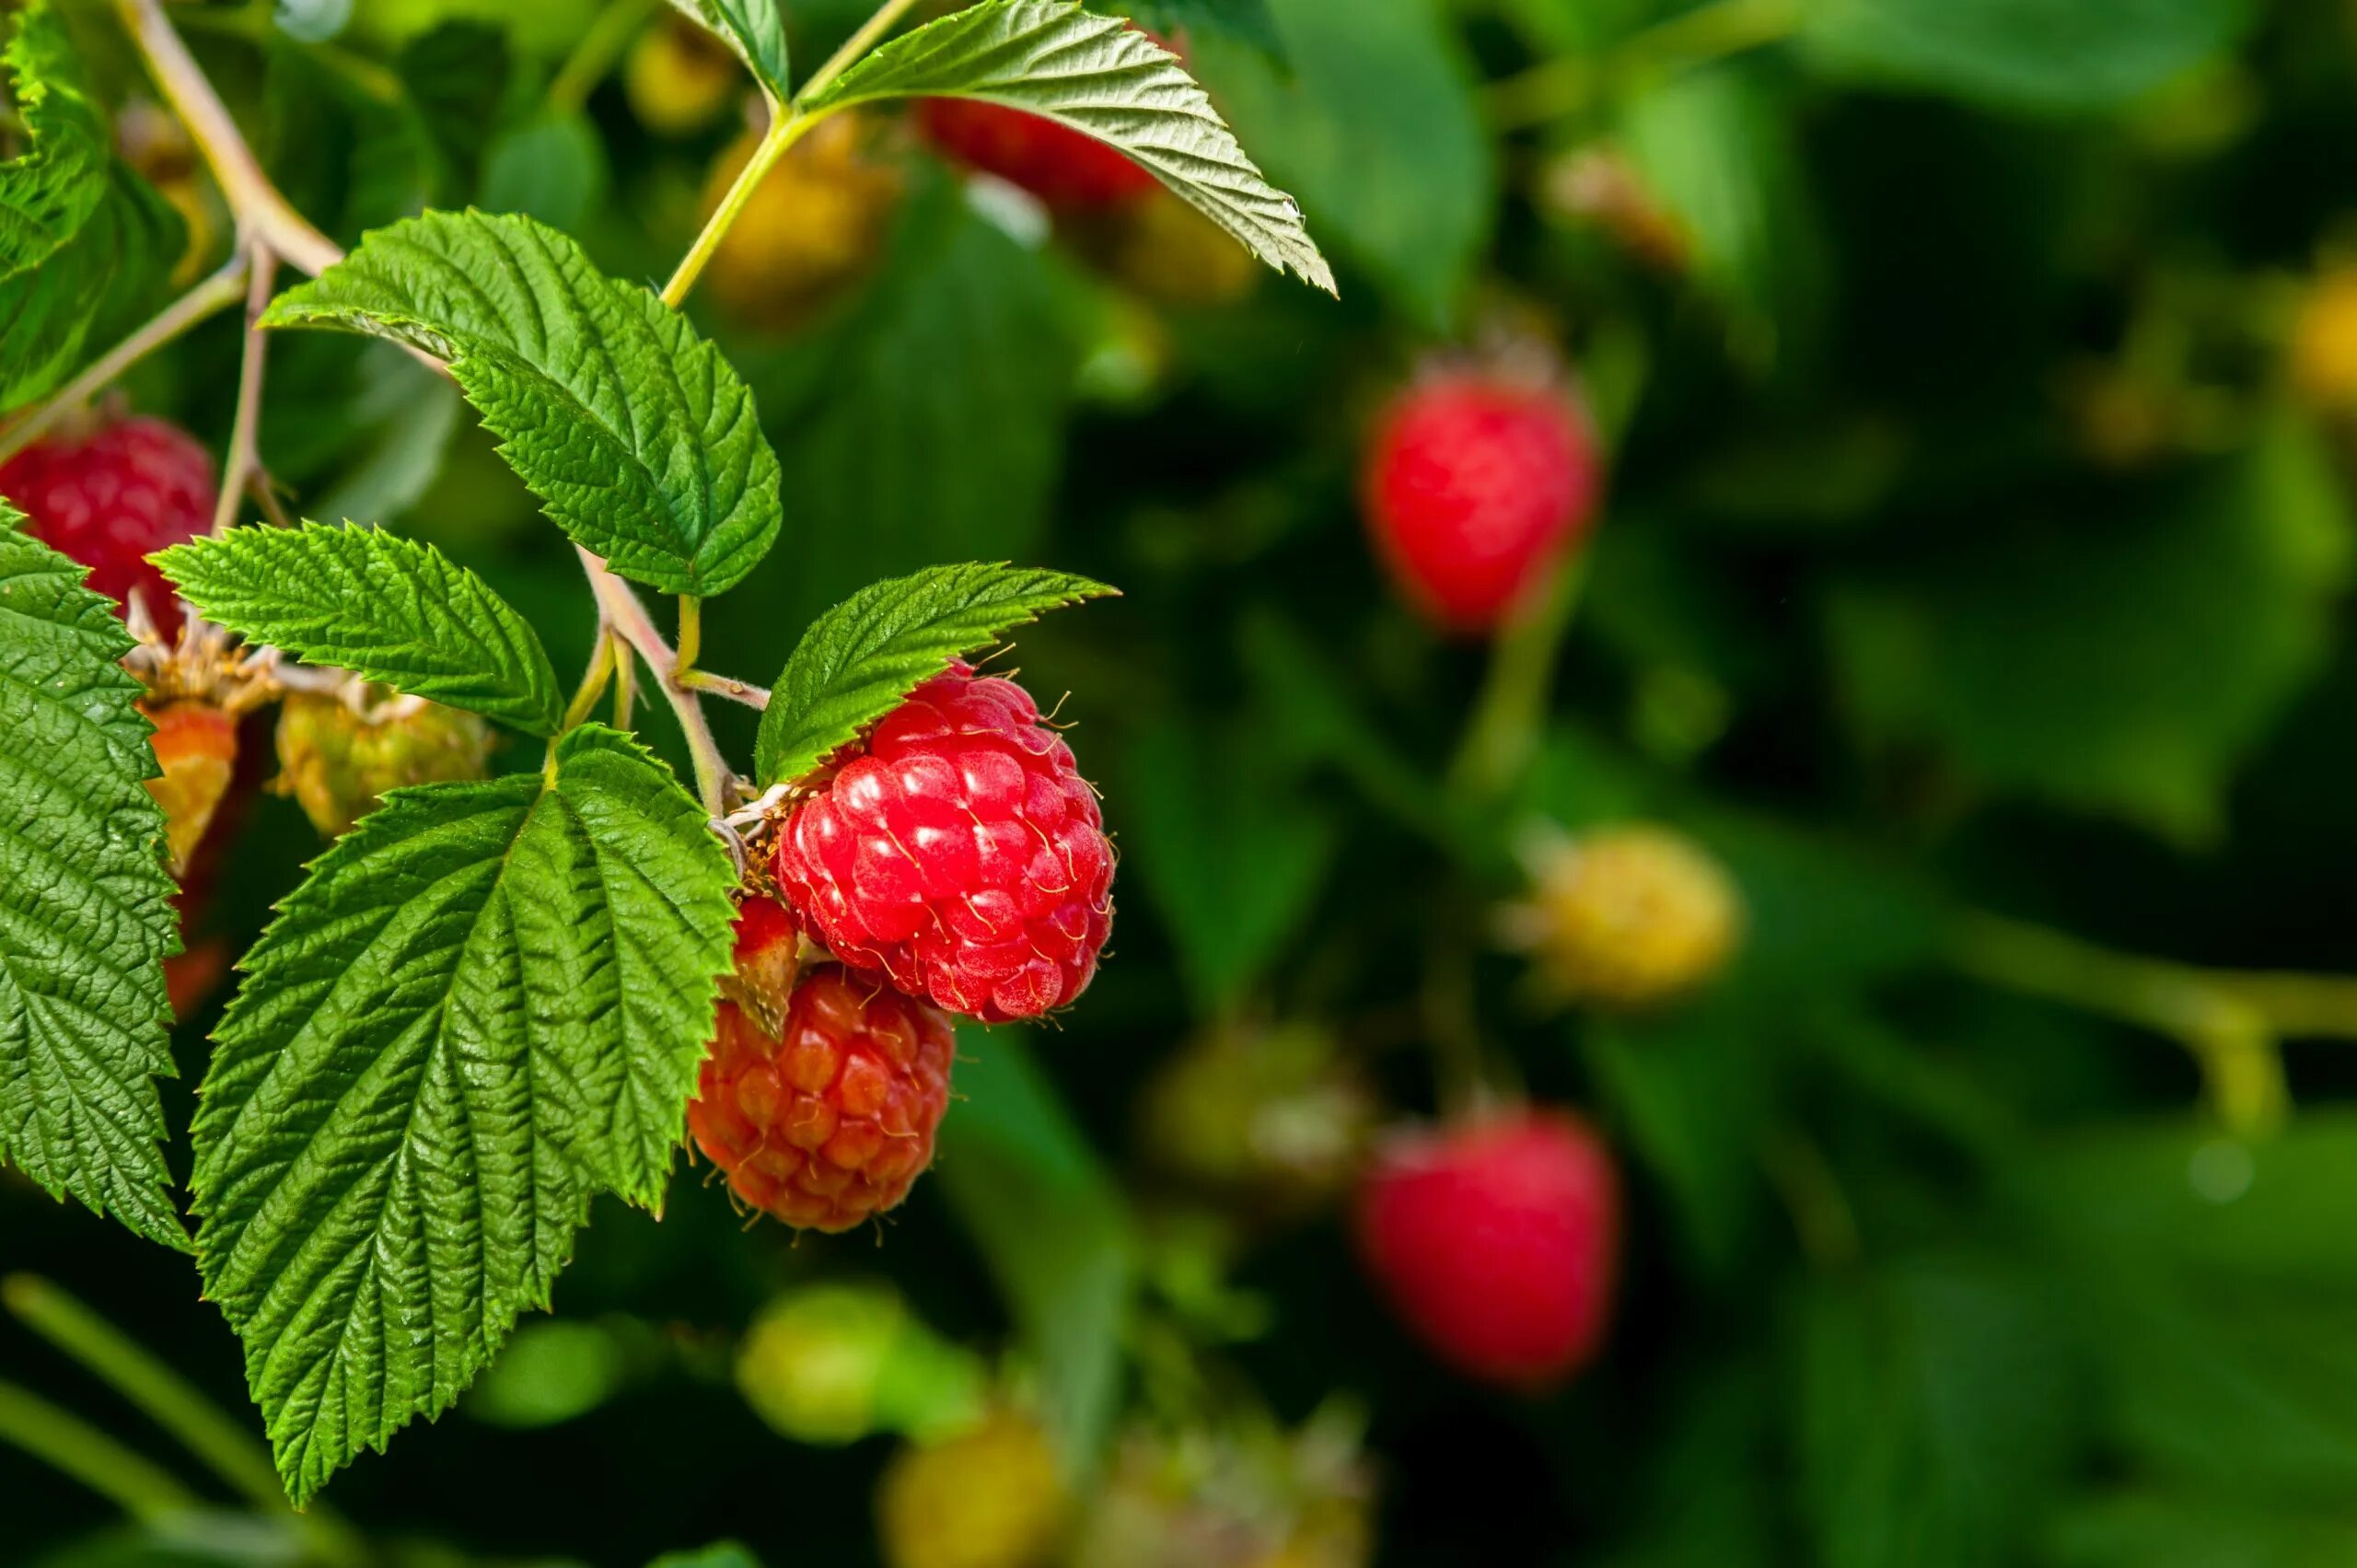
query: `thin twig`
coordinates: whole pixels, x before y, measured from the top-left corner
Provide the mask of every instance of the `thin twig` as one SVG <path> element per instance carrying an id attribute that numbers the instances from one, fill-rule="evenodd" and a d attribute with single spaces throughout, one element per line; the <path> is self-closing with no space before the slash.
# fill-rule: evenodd
<path id="1" fill-rule="evenodd" d="M 246 292 L 250 258 L 242 250 L 216 271 L 106 353 L 44 401 L 0 435 L 0 461 L 21 450 L 52 426 L 63 415 L 105 389 L 140 359 L 210 317 L 236 303 Z"/>
<path id="2" fill-rule="evenodd" d="M 644 605 L 627 582 L 611 573 L 593 552 L 575 546 L 607 625 L 639 656 L 672 709 L 689 747 L 700 795 L 709 816 L 722 818 L 733 803 L 737 780 L 713 734 L 697 696 L 677 684 L 678 656 L 654 624 Z"/>
<path id="3" fill-rule="evenodd" d="M 238 504 L 250 482 L 258 480 L 263 494 L 270 494 L 270 482 L 259 453 L 259 426 L 266 363 L 266 344 L 259 322 L 271 299 L 278 261 L 266 243 L 257 237 L 248 244 L 251 257 L 238 399 L 212 530 L 218 537 L 235 523 Z"/>
<path id="4" fill-rule="evenodd" d="M 166 16 L 161 0 L 116 0 L 117 12 L 157 84 L 187 129 L 233 211 L 274 253 L 313 276 L 343 259 L 343 250 L 296 212 L 271 182 L 227 110 Z"/>
<path id="5" fill-rule="evenodd" d="M 772 698 L 769 689 L 746 681 L 700 669 L 682 669 L 675 675 L 675 681 L 685 690 L 710 693 L 760 711 L 765 711 Z"/>
<path id="6" fill-rule="evenodd" d="M 885 0 L 878 9 L 795 90 L 794 101 L 798 105 L 823 89 L 853 64 L 868 52 L 912 6 L 916 0 Z"/>

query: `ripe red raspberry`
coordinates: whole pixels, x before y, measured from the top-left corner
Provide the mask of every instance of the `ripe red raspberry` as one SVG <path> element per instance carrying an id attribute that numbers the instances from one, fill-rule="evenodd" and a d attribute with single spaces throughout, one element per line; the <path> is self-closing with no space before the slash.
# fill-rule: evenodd
<path id="1" fill-rule="evenodd" d="M 961 663 L 922 686 L 879 724 L 817 793 L 795 807 L 779 834 L 774 870 L 789 901 L 836 958 L 944 1008 L 991 1023 L 1032 1017 L 1070 1003 L 1088 985 L 1110 928 L 1113 857 L 1094 789 L 1079 775 L 1069 746 L 1042 723 L 1031 697 L 1011 679 L 979 677 Z"/>
<path id="2" fill-rule="evenodd" d="M 1619 1222 L 1618 1178 L 1608 1152 L 1586 1124 L 1561 1110 L 1532 1109 L 1441 1131 L 1398 1137 L 1378 1157 L 1362 1186 L 1357 1213 L 1358 1239 L 1366 1264 L 1402 1318 L 1443 1358 L 1470 1376 L 1514 1388 L 1539 1389 L 1555 1384 L 1593 1359 L 1607 1327 L 1615 1276 Z"/>
<path id="3" fill-rule="evenodd" d="M 716 1040 L 702 1070 L 697 1098 L 689 1107 L 689 1126 L 699 1146 L 724 1171 L 741 1200 L 797 1227 L 842 1232 L 897 1205 L 932 1160 L 935 1130 L 947 1104 L 955 1035 L 946 1017 L 918 1003 L 828 964 L 801 976 L 782 1010 L 782 1028 L 772 1036 L 753 1010 L 732 1000 L 719 1005 Z M 761 962 L 741 945 L 750 934 L 740 921 L 739 979 L 759 973 Z"/>
<path id="4" fill-rule="evenodd" d="M 1602 475 L 1592 432 L 1577 405 L 1559 388 L 1482 372 L 1458 371 L 1430 377 L 1399 395 L 1378 421 L 1364 464 L 1363 496 L 1367 523 L 1378 552 L 1407 598 L 1443 628 L 1465 633 L 1487 633 L 1510 617 L 1593 519 Z"/>
<path id="5" fill-rule="evenodd" d="M 136 593 L 150 620 L 167 639 L 177 633 L 182 620 L 177 595 L 145 556 L 208 530 L 218 495 L 212 459 L 206 450 L 178 427 L 159 420 L 136 416 L 110 423 L 80 439 L 52 438 L 35 442 L 0 466 L 0 490 L 28 518 L 28 532 L 89 568 L 89 587 L 123 604 Z"/>
<path id="6" fill-rule="evenodd" d="M 981 100 L 930 97 L 920 101 L 916 119 L 923 135 L 940 152 L 967 167 L 996 176 L 1030 192 L 1051 208 L 1070 210 L 1119 206 L 1142 199 L 1157 188 L 1156 177 L 1113 146 L 1046 118 Z"/>

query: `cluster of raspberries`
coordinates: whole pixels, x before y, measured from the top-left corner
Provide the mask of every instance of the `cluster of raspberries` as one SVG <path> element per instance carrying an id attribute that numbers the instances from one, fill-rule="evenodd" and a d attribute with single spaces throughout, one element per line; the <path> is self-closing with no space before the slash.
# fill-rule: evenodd
<path id="1" fill-rule="evenodd" d="M 947 1102 L 954 1039 L 950 1013 L 990 1024 L 1037 1017 L 1071 1003 L 1089 983 L 1110 929 L 1113 858 L 1095 790 L 1078 772 L 1072 752 L 1019 685 L 957 664 L 924 684 L 814 779 L 780 822 L 772 870 L 784 901 L 750 897 L 738 919 L 737 969 L 690 1118 L 691 1133 L 746 1202 L 797 1226 L 840 1232 L 897 1204 L 932 1158 L 935 1132 Z"/>

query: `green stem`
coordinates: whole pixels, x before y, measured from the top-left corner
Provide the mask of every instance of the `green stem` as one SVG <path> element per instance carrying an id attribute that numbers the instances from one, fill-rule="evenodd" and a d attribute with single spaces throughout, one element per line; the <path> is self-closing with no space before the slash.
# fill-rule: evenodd
<path id="1" fill-rule="evenodd" d="M 551 81 L 546 96 L 547 108 L 562 114 L 580 110 L 599 82 L 609 75 L 633 40 L 662 4 L 662 0 L 612 0 L 586 31 Z"/>
<path id="2" fill-rule="evenodd" d="M 174 1515 L 202 1511 L 203 1502 L 172 1475 L 81 1419 L 16 1385 L 0 1380 L 0 1439 L 88 1487 L 142 1522 L 155 1523 Z"/>
<path id="3" fill-rule="evenodd" d="M 733 805 L 735 776 L 718 745 L 696 695 L 675 681 L 679 657 L 664 640 L 629 584 L 608 570 L 592 552 L 576 547 L 608 626 L 644 663 L 676 715 L 689 748 L 700 797 L 710 816 L 723 817 Z"/>
<path id="4" fill-rule="evenodd" d="M 1784 40 L 1797 29 L 1803 19 L 1802 7 L 1793 0 L 1715 0 L 1633 34 L 1603 56 L 1563 55 L 1492 85 L 1485 94 L 1492 123 L 1504 130 L 1527 129 L 1579 113 L 1594 106 L 1609 89 L 1653 77 L 1681 73 Z"/>
<path id="5" fill-rule="evenodd" d="M 664 303 L 675 309 L 681 307 L 728 231 L 776 162 L 825 114 L 816 115 L 773 113 L 771 126 L 661 292 Z"/>
<path id="6" fill-rule="evenodd" d="M 688 684 L 688 678 L 698 669 L 702 642 L 701 615 L 702 598 L 696 596 L 682 594 L 679 598 L 675 679 L 683 685 Z"/>
<path id="7" fill-rule="evenodd" d="M 1451 791 L 1462 800 L 1489 803 L 1505 796 L 1518 780 L 1538 748 L 1559 654 L 1573 617 L 1586 573 L 1586 552 L 1582 549 L 1556 569 L 1525 615 L 1505 629 L 1494 648 L 1485 682 L 1450 773 Z"/>
<path id="8" fill-rule="evenodd" d="M 29 1274 L 15 1274 L 0 1282 L 0 1302 L 29 1327 L 114 1388 L 264 1513 L 293 1515 L 267 1449 L 180 1375 L 53 1283 Z M 320 1561 L 339 1564 L 358 1563 L 366 1555 L 347 1524 L 322 1504 L 299 1518 Z"/>
<path id="9" fill-rule="evenodd" d="M 269 482 L 259 453 L 259 426 L 268 345 L 259 322 L 270 301 L 278 261 L 259 238 L 249 243 L 251 255 L 238 396 L 211 532 L 217 537 L 232 528 L 250 481 L 259 476 L 266 494 Z"/>
<path id="10" fill-rule="evenodd" d="M 585 722 L 611 681 L 616 668 L 615 639 L 601 626 L 598 632 L 589 668 L 568 707 L 561 726 L 568 732 Z"/>
<path id="11" fill-rule="evenodd" d="M 795 92 L 795 102 L 798 105 L 822 90 L 852 64 L 872 50 L 913 6 L 916 0 L 886 0 Z"/>
<path id="12" fill-rule="evenodd" d="M 144 356 L 183 334 L 195 325 L 238 302 L 247 293 L 250 256 L 243 246 L 224 265 L 99 358 L 36 409 L 15 423 L 0 437 L 0 461 L 15 454 L 42 435 L 69 411 L 97 395 Z"/>
<path id="13" fill-rule="evenodd" d="M 680 670 L 675 677 L 676 683 L 684 689 L 699 692 L 708 692 L 758 710 L 765 710 L 772 697 L 769 689 L 746 681 L 699 669 Z"/>

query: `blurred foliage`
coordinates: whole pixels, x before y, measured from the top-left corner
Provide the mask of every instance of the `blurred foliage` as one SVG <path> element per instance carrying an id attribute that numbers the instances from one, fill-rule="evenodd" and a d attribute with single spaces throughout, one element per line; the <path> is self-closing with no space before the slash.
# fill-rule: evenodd
<path id="1" fill-rule="evenodd" d="M 2357 253 L 2357 7 L 2324 0 L 1158 0 L 1147 6 L 1344 271 L 1341 303 L 1271 280 L 1216 308 L 1155 303 L 1002 189 L 969 185 L 899 134 L 908 191 L 873 275 L 788 333 L 693 307 L 753 385 L 787 478 L 784 544 L 705 621 L 712 665 L 766 680 L 809 615 L 866 580 L 943 559 L 1018 558 L 1117 582 L 1126 598 L 1023 633 L 1015 663 L 1073 733 L 1125 852 L 1115 950 L 1086 1005 L 1048 1029 L 967 1033 L 937 1167 L 879 1240 L 743 1233 L 721 1190 L 680 1182 L 660 1225 L 601 1209 L 557 1295 L 457 1412 L 341 1476 L 328 1496 L 379 1560 L 725 1567 L 880 1562 L 872 1496 L 905 1434 L 935 1445 L 1007 1408 L 1039 1420 L 1084 1505 L 1065 1549 L 1141 1529 L 1209 1564 L 2319 1568 L 2357 1555 L 2357 1123 L 2344 994 L 2267 989 L 2266 970 L 2357 970 L 2348 910 L 2357 659 L 2343 631 L 2357 439 L 2357 315 L 2312 307 Z M 172 10 L 292 201 L 343 240 L 427 203 L 524 210 L 575 228 L 608 272 L 659 278 L 688 242 L 742 115 L 651 134 L 633 115 L 619 66 L 635 0 L 195 0 Z M 1433 1064 L 1467 1039 L 1531 1096 L 1581 1105 L 1622 1153 L 1629 1193 L 1624 1295 L 1604 1362 L 1551 1400 L 1472 1391 L 1408 1341 L 1359 1281 L 1330 1169 L 1264 1171 L 1243 1128 L 1354 1152 L 1370 1117 L 1435 1109 Z M 1364 416 L 1423 356 L 1539 338 L 1583 372 L 1615 470 L 1580 603 L 1513 776 L 1483 794 L 1450 765 L 1489 686 L 1484 649 L 1437 640 L 1389 597 L 1362 541 L 1353 474 Z M 459 554 L 540 624 L 560 664 L 585 658 L 592 622 L 570 553 L 441 384 L 380 346 L 305 336 L 274 346 L 263 448 L 304 514 L 385 520 Z M 1671 824 L 1724 863 L 1747 912 L 1732 969 L 1691 1000 L 1627 1016 L 1550 1012 L 1492 932 L 1531 830 Z M 62 1281 L 220 1408 L 248 1415 L 232 1340 L 186 1270 L 0 1172 L 0 1262 Z M 337 1549 L 209 1479 L 201 1512 L 140 1513 L 0 1446 L 0 1561 L 81 1565 L 280 1563 Z M 0 1317 L 0 1380 L 176 1475 L 207 1475 L 143 1419 L 130 1384 Z M 224 439 L 239 340 L 217 320 L 130 377 L 131 399 Z M 248 940 L 319 842 L 290 804 L 260 802 L 214 924 Z M 2289 1086 L 2280 1130 L 2236 1115 L 2225 1037 Z M 796 60 L 823 58 L 868 7 L 790 4 Z M 113 99 L 143 90 L 100 6 L 72 11 Z M 2075 935 L 1959 950 L 1976 910 Z M 209 1008 L 179 1031 L 175 1126 L 203 1061 Z M 1264 1073 L 1221 1068 L 1236 1041 L 1273 1041 Z"/>

